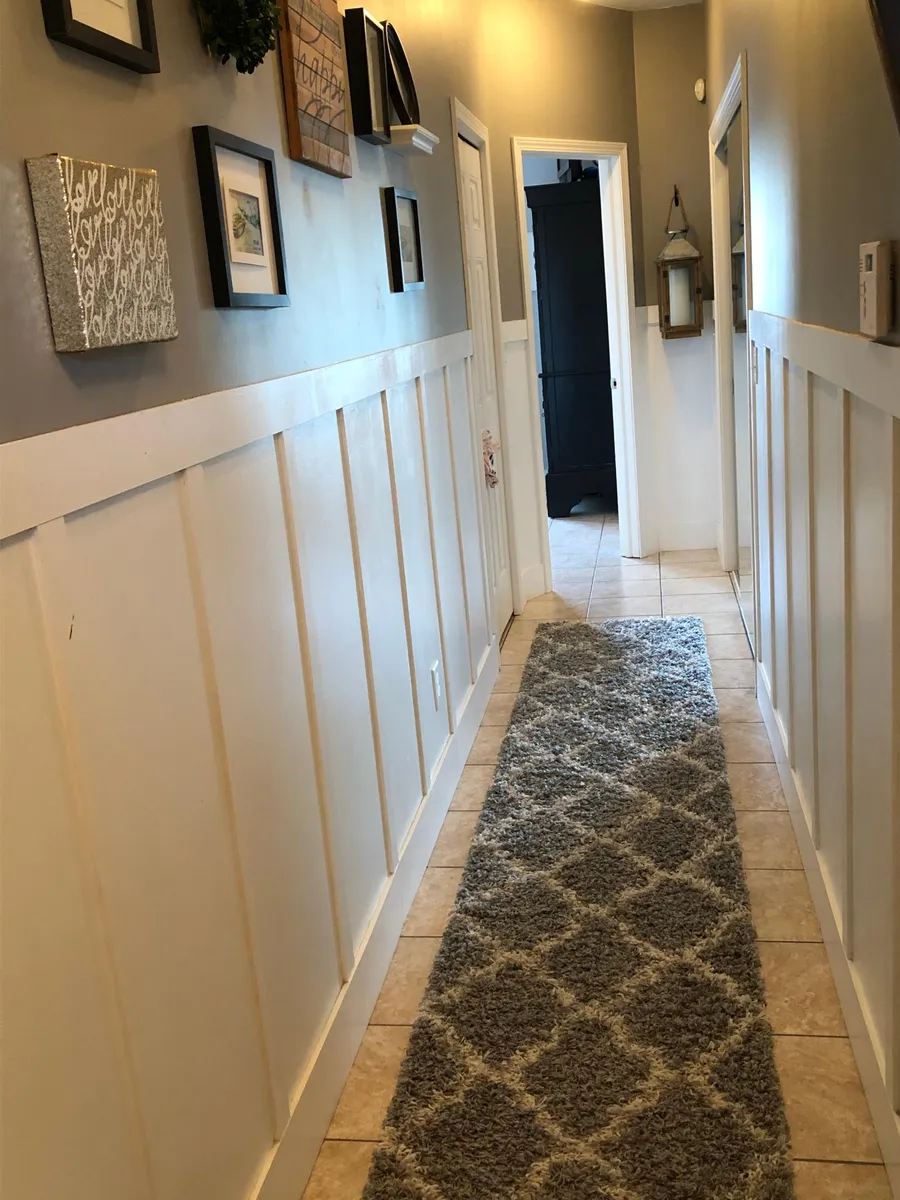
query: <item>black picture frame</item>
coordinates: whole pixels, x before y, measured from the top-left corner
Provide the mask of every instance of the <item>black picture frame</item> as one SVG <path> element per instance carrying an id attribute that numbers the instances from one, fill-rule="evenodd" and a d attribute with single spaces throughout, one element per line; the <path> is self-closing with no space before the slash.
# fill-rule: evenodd
<path id="1" fill-rule="evenodd" d="M 384 209 L 390 286 L 393 293 L 400 293 L 425 288 L 425 277 L 417 193 L 394 187 L 383 188 Z M 404 276 L 399 211 L 399 202 L 403 200 L 410 201 L 414 218 L 413 226 L 420 278 L 415 280 L 406 280 Z"/>
<path id="2" fill-rule="evenodd" d="M 900 128 L 900 7 L 895 0 L 869 0 L 869 5 L 898 126 Z"/>
<path id="3" fill-rule="evenodd" d="M 290 306 L 274 153 L 271 149 L 210 126 L 195 126 L 192 130 L 214 303 L 221 308 L 271 308 Z M 235 291 L 232 281 L 231 258 L 217 154 L 219 147 L 255 159 L 264 164 L 274 263 L 279 289 L 277 293 Z"/>
<path id="4" fill-rule="evenodd" d="M 144 74 L 159 74 L 160 66 L 152 0 L 136 0 L 141 40 L 141 45 L 137 46 L 110 35 L 74 18 L 70 0 L 41 0 L 45 30 L 48 38 L 91 54 L 136 72 Z"/>
<path id="5" fill-rule="evenodd" d="M 387 58 L 389 96 L 401 125 L 418 125 L 420 121 L 420 109 L 413 74 L 396 28 L 386 20 L 383 24 L 385 34 Z"/>
<path id="6" fill-rule="evenodd" d="M 355 137 L 380 146 L 391 142 L 391 121 L 388 82 L 387 55 L 387 43 L 383 26 L 364 8 L 348 9 L 344 16 L 344 39 Z M 372 97 L 377 97 L 384 120 L 379 124 Z M 374 47 L 378 61 L 373 62 L 371 51 Z"/>

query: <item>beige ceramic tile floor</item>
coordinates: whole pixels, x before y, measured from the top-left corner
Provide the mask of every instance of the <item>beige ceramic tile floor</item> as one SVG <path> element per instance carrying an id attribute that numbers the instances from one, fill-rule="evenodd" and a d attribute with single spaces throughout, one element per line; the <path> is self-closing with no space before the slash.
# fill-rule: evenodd
<path id="1" fill-rule="evenodd" d="M 359 1200 L 409 1035 L 453 899 L 522 675 L 522 670 L 538 622 L 547 620 L 695 614 L 702 618 L 706 631 L 767 994 L 797 1170 L 797 1200 L 890 1200 L 891 1192 L 851 1049 L 770 745 L 754 693 L 753 665 L 733 591 L 712 550 L 669 552 L 641 562 L 620 559 L 617 519 L 596 514 L 551 523 L 554 593 L 531 601 L 512 627 L 501 652 L 501 674 L 424 879 L 414 901 L 380 997 L 303 1200 Z"/>

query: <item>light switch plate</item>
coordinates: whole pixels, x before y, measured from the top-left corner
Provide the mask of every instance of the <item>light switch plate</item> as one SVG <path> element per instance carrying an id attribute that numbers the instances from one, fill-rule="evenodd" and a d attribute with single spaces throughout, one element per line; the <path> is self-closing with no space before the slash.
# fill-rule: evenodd
<path id="1" fill-rule="evenodd" d="M 878 241 L 860 245 L 860 332 L 866 336 L 875 339 L 883 338 L 888 334 L 893 323 L 892 304 L 892 249 L 890 241 Z"/>

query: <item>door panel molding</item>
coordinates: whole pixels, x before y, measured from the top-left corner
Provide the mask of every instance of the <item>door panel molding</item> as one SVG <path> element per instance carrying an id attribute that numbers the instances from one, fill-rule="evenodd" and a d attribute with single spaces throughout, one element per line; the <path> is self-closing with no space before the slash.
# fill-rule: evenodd
<path id="1" fill-rule="evenodd" d="M 469 326 L 472 330 L 477 360 L 472 365 L 472 382 L 478 389 L 480 373 L 487 367 L 484 353 L 478 355 L 479 332 L 475 318 L 475 288 L 481 287 L 483 300 L 485 290 L 490 316 L 490 333 L 493 364 L 493 385 L 498 411 L 500 452 L 498 464 L 499 484 L 496 497 L 486 496 L 483 487 L 479 491 L 489 551 L 488 570 L 489 584 L 499 583 L 498 594 L 505 595 L 504 573 L 509 572 L 512 611 L 521 612 L 529 596 L 523 593 L 518 569 L 519 547 L 526 516 L 512 500 L 508 467 L 512 435 L 505 399 L 501 326 L 502 321 L 488 128 L 453 96 L 450 102 L 462 254 Z M 477 280 L 473 278 L 467 248 L 466 217 L 473 198 L 467 186 L 460 148 L 460 138 L 479 153 L 481 184 L 480 204 L 485 242 L 485 270 Z M 493 616 L 498 638 L 510 613 L 503 612 Z M 490 505 L 497 508 L 491 521 Z M 501 598 L 499 606 L 506 608 L 506 602 Z M 480 401 L 476 394 L 474 401 L 477 407 Z"/>

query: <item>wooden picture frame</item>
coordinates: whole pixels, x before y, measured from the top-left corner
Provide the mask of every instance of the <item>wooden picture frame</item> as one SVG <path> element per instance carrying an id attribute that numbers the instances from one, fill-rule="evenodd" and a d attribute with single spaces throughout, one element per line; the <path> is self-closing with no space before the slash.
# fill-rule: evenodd
<path id="1" fill-rule="evenodd" d="M 192 129 L 214 302 L 217 307 L 237 308 L 244 307 L 261 308 L 282 307 L 290 304 L 274 155 L 272 150 L 210 126 L 197 126 Z M 239 245 L 227 221 L 226 210 L 234 216 L 235 204 L 225 205 L 230 190 L 232 200 L 244 198 L 244 211 L 259 214 L 256 234 Z M 254 290 L 255 274 L 261 286 Z M 259 264 L 252 264 L 255 249 Z M 243 176 L 235 174 L 243 168 Z"/>
<path id="2" fill-rule="evenodd" d="M 391 292 L 398 293 L 424 288 L 425 280 L 417 193 L 393 187 L 383 188 L 388 263 Z"/>
<path id="3" fill-rule="evenodd" d="M 383 26 L 364 8 L 348 9 L 344 17 L 344 38 L 355 136 L 376 145 L 389 144 L 391 139 L 390 99 L 388 86 L 387 41 Z"/>
<path id="4" fill-rule="evenodd" d="M 352 176 L 350 149 L 350 115 L 347 102 L 347 76 L 341 15 L 336 0 L 281 0 L 282 23 L 279 38 L 281 67 L 290 158 L 341 178 Z"/>
<path id="5" fill-rule="evenodd" d="M 140 36 L 140 46 L 97 28 L 73 15 L 73 0 L 41 0 L 45 30 L 49 38 L 139 73 L 150 74 L 159 73 L 160 66 L 152 0 L 135 0 Z"/>
<path id="6" fill-rule="evenodd" d="M 884 68 L 898 125 L 900 127 L 900 7 L 895 0 L 869 0 L 869 5 Z"/>

